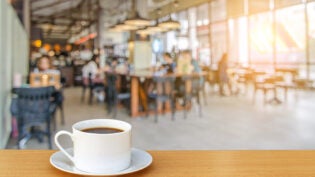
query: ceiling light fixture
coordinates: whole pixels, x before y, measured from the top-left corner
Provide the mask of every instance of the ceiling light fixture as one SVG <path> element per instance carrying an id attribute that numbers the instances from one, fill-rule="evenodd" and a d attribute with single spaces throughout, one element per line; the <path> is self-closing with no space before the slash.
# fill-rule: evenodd
<path id="1" fill-rule="evenodd" d="M 171 14 L 169 14 L 169 18 L 168 20 L 163 22 L 159 24 L 160 27 L 165 28 L 171 30 L 179 29 L 181 26 L 180 22 L 173 20 Z M 178 1 L 176 0 L 174 2 L 173 0 L 173 5 L 172 5 L 174 8 L 174 12 L 175 10 L 179 5 Z"/>
<path id="2" fill-rule="evenodd" d="M 134 16 L 130 18 L 127 18 L 125 22 L 124 23 L 128 25 L 134 25 L 132 26 L 142 27 L 151 25 L 151 20 L 141 17 L 139 13 L 136 9 L 136 2 L 137 1 L 133 0 L 133 12 Z"/>
<path id="3" fill-rule="evenodd" d="M 119 23 L 114 26 L 116 27 L 114 28 L 119 29 L 123 31 L 136 30 L 139 28 L 136 26 L 130 25 L 123 23 Z"/>

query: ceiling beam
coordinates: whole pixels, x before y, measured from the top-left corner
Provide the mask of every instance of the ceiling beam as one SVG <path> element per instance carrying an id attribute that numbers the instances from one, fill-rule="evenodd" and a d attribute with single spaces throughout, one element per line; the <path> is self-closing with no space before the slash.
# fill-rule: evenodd
<path id="1" fill-rule="evenodd" d="M 32 13 L 34 13 L 35 12 L 43 9 L 52 7 L 58 5 L 62 3 L 69 2 L 69 0 L 59 0 L 59 1 L 51 3 L 50 4 L 41 6 L 35 9 L 32 9 Z"/>
<path id="2" fill-rule="evenodd" d="M 90 22 L 89 25 L 88 25 L 84 27 L 76 33 L 74 34 L 77 35 L 79 34 L 86 29 L 90 28 L 96 21 L 97 20 L 94 20 Z"/>
<path id="3" fill-rule="evenodd" d="M 74 19 L 71 23 L 71 24 L 68 25 L 67 29 L 66 29 L 62 32 L 66 33 L 70 31 L 72 27 L 72 26 L 76 24 L 76 22 Z"/>

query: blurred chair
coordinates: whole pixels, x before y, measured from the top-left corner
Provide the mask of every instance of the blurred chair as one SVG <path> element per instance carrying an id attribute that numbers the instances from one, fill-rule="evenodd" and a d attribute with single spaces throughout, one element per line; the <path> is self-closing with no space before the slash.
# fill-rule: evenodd
<path id="1" fill-rule="evenodd" d="M 39 72 L 41 73 L 30 73 L 29 82 L 30 80 L 30 86 L 33 87 L 42 87 L 53 86 L 55 87 L 55 91 L 53 94 L 52 99 L 57 108 L 60 110 L 61 118 L 61 122 L 63 126 L 65 122 L 64 114 L 63 103 L 64 98 L 63 91 L 64 86 L 66 82 L 66 78 L 60 75 L 61 74 L 51 73 L 43 73 Z M 54 128 L 56 128 L 56 119 L 54 122 Z"/>
<path id="2" fill-rule="evenodd" d="M 53 86 L 48 87 L 32 88 L 14 88 L 13 92 L 18 96 L 12 100 L 11 107 L 11 114 L 17 118 L 18 130 L 18 140 L 17 145 L 19 149 L 25 145 L 27 141 L 34 137 L 38 139 L 41 143 L 43 140 L 43 135 L 46 135 L 48 138 L 48 148 L 50 149 L 52 148 L 51 139 L 51 125 L 52 117 L 56 109 L 56 105 L 51 101 L 52 96 L 55 90 Z M 45 130 L 42 130 L 38 127 L 45 125 Z"/>
<path id="3" fill-rule="evenodd" d="M 184 117 L 186 120 L 187 114 L 187 103 L 191 104 L 193 99 L 195 98 L 198 104 L 199 116 L 202 117 L 202 107 L 200 99 L 200 91 L 201 93 L 203 88 L 201 82 L 202 76 L 196 75 L 186 75 L 181 78 L 182 82 L 181 81 L 182 84 L 176 92 L 175 95 L 175 101 L 177 102 L 178 99 L 183 99 L 184 113 Z"/>
<path id="4" fill-rule="evenodd" d="M 243 94 L 247 94 L 248 90 L 248 85 L 253 82 L 253 71 L 251 69 L 247 68 L 244 68 L 240 69 L 236 69 L 233 74 L 233 81 L 235 81 L 236 87 L 235 95 L 241 93 L 241 85 L 243 88 Z"/>
<path id="5" fill-rule="evenodd" d="M 113 118 L 116 118 L 117 114 L 118 105 L 120 102 L 124 102 L 129 111 L 130 107 L 130 100 L 131 96 L 130 95 L 130 90 L 126 89 L 120 89 L 116 87 L 118 79 L 116 74 L 110 73 L 106 73 L 106 85 L 105 92 L 106 96 L 105 99 L 107 107 L 107 108 L 109 115 L 112 111 L 113 113 Z M 119 92 L 122 91 L 124 92 Z"/>
<path id="6" fill-rule="evenodd" d="M 94 93 L 99 92 L 104 92 L 105 87 L 103 83 L 97 83 L 93 82 L 92 75 L 93 74 L 89 73 L 88 78 L 83 78 L 82 90 L 81 101 L 82 102 L 84 102 L 85 98 L 85 94 L 87 87 L 89 90 L 89 104 L 92 104 L 93 102 L 93 98 L 95 97 Z"/>
<path id="7" fill-rule="evenodd" d="M 163 112 L 163 107 L 166 107 L 165 103 L 169 102 L 172 114 L 172 120 L 174 120 L 175 111 L 175 107 L 174 92 L 173 93 L 175 81 L 175 77 L 171 76 L 154 76 L 153 79 L 154 85 L 155 87 L 153 91 L 147 94 L 148 107 L 150 107 L 150 106 L 149 102 L 153 102 L 155 114 L 155 120 L 156 124 L 158 122 L 159 106 L 159 105 L 162 106 L 162 110 Z M 146 116 L 148 116 L 149 112 L 149 108 L 146 111 Z"/>
<path id="8" fill-rule="evenodd" d="M 277 98 L 276 87 L 275 83 L 278 81 L 276 77 L 274 76 L 261 73 L 255 73 L 254 76 L 254 88 L 253 101 L 255 104 L 256 100 L 256 94 L 258 90 L 264 91 L 263 92 L 263 97 L 264 103 L 266 103 L 268 102 L 267 97 L 268 92 L 272 91 L 274 95 L 273 99 L 270 101 L 275 101 L 278 103 L 280 103 L 280 100 Z"/>

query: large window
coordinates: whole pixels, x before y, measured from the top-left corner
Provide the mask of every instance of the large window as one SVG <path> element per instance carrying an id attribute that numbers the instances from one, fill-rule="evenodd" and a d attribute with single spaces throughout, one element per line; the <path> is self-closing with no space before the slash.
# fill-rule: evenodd
<path id="1" fill-rule="evenodd" d="M 198 46 L 197 53 L 197 57 L 202 65 L 209 65 L 211 64 L 210 57 L 210 47 L 209 34 L 209 13 L 208 15 L 209 9 L 209 5 L 210 4 L 206 3 L 197 8 L 197 36 Z"/>
<path id="2" fill-rule="evenodd" d="M 227 50 L 227 43 L 226 32 L 227 34 L 226 24 L 225 22 L 221 22 L 219 23 L 215 23 L 211 25 L 211 37 L 212 37 L 211 41 L 212 47 L 211 45 L 212 51 L 212 63 L 216 65 L 222 56 Z"/>
<path id="3" fill-rule="evenodd" d="M 198 43 L 196 29 L 197 23 L 196 25 L 197 17 L 197 10 L 194 6 L 193 8 L 188 9 L 189 19 L 188 17 L 189 23 L 189 38 L 190 48 L 192 52 L 192 56 L 195 60 L 197 57 L 197 53 Z"/>
<path id="4" fill-rule="evenodd" d="M 311 66 L 310 67 L 310 77 L 311 79 L 315 79 L 315 2 L 311 2 L 313 3 L 309 3 L 308 6 L 307 13 L 308 11 L 308 34 L 309 50 L 309 62 Z"/>
<path id="5" fill-rule="evenodd" d="M 210 13 L 211 11 L 210 17 L 211 25 L 210 23 L 211 47 L 210 53 L 211 55 L 211 63 L 213 64 L 217 64 L 221 57 L 222 57 L 223 53 L 227 52 L 227 28 L 226 21 L 227 15 L 226 4 L 226 0 L 214 0 L 210 2 Z"/>
<path id="6" fill-rule="evenodd" d="M 250 63 L 256 65 L 263 65 L 266 67 L 271 67 L 269 66 L 273 64 L 273 36 L 272 19 L 272 15 L 272 12 L 262 13 L 250 16 L 249 19 L 249 33 L 250 43 L 249 47 L 250 51 Z"/>
<path id="7" fill-rule="evenodd" d="M 177 46 L 179 50 L 185 50 L 189 49 L 189 41 L 188 36 L 189 26 L 188 19 L 188 15 L 187 11 L 183 11 L 178 13 L 178 19 L 181 25 L 181 27 L 178 38 L 178 46 Z"/>
<path id="8" fill-rule="evenodd" d="M 211 11 L 211 22 L 220 21 L 225 20 L 227 15 L 226 8 L 226 0 L 212 0 L 210 4 L 211 8 L 210 13 Z"/>
<path id="9" fill-rule="evenodd" d="M 306 44 L 305 35 L 305 20 L 304 5 L 299 5 L 297 6 L 292 6 L 287 8 L 281 9 L 276 11 L 276 20 L 275 22 L 276 28 L 275 34 L 276 32 L 276 60 L 277 64 L 281 65 L 300 64 L 306 64 L 305 48 Z"/>
<path id="10" fill-rule="evenodd" d="M 214 0 L 182 11 L 177 14 L 178 19 L 183 27 L 176 33 L 168 34 L 166 38 L 173 41 L 177 38 L 177 46 L 180 50 L 191 49 L 194 58 L 200 60 L 201 64 L 208 65 L 214 64 L 214 67 L 226 51 L 229 57 L 229 62 L 248 66 L 261 70 L 272 70 L 276 67 L 279 68 L 288 67 L 298 69 L 300 77 L 307 77 L 311 79 L 315 79 L 315 0 Z"/>
<path id="11" fill-rule="evenodd" d="M 247 18 L 245 17 L 239 17 L 241 18 L 234 19 L 230 19 L 229 22 L 229 61 L 235 63 L 240 63 L 244 65 L 248 65 L 248 37 Z"/>

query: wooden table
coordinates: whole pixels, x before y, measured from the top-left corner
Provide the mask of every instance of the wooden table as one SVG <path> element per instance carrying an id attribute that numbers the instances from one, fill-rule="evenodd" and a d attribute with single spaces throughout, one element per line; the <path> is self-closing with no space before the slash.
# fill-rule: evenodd
<path id="1" fill-rule="evenodd" d="M 128 175 L 124 175 L 127 177 L 201 177 L 264 177 L 308 177 L 315 176 L 315 151 L 149 151 L 153 157 L 153 163 L 147 168 L 141 171 Z M 49 157 L 56 151 L 44 150 L 0 150 L 0 177 L 64 177 L 77 176 L 57 170 L 49 164 Z"/>
<path id="2" fill-rule="evenodd" d="M 143 79 L 150 79 L 154 77 L 155 76 L 153 71 L 147 70 L 139 70 L 128 74 L 131 78 L 131 117 L 137 117 L 143 115 L 145 115 L 145 112 L 141 112 L 139 111 L 140 99 L 138 98 L 142 98 L 142 100 L 146 100 L 146 97 L 145 92 L 142 87 L 141 89 L 140 82 L 140 80 Z M 163 77 L 167 76 L 180 77 L 185 76 L 185 74 L 179 73 L 173 73 L 175 74 L 170 74 L 159 76 L 157 77 Z M 189 75 L 198 76 L 206 76 L 207 73 L 206 72 L 203 72 L 199 73 L 193 73 Z"/>

